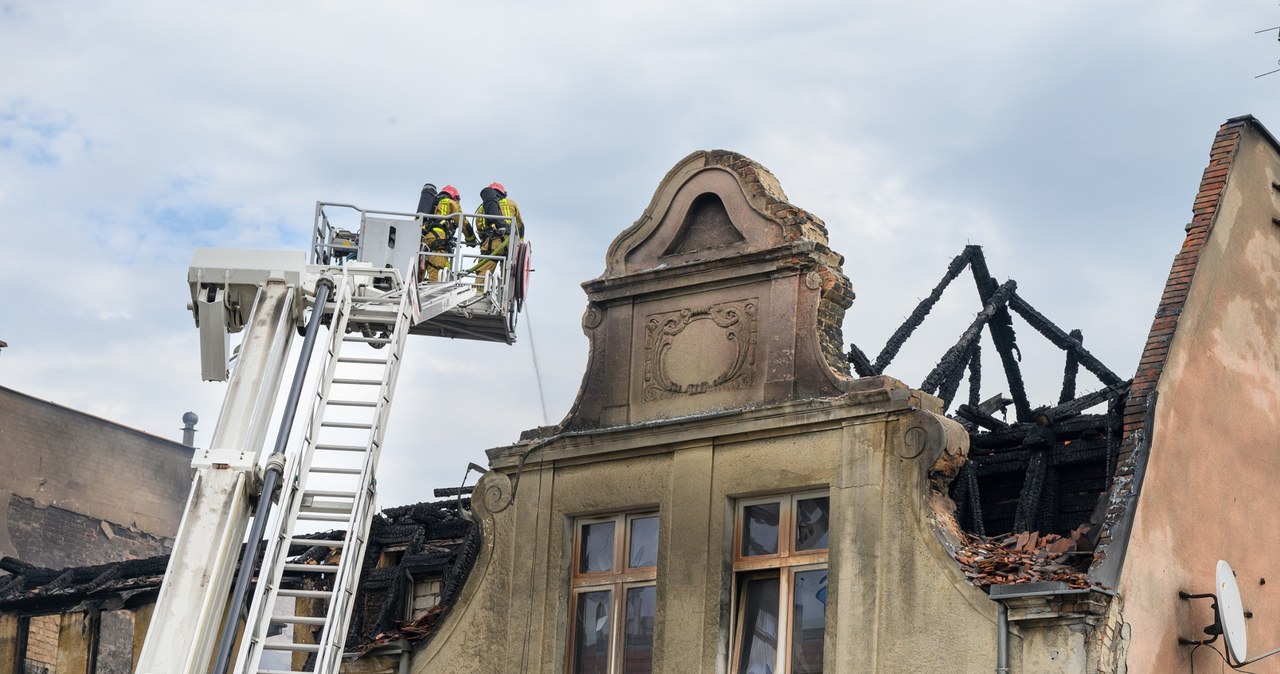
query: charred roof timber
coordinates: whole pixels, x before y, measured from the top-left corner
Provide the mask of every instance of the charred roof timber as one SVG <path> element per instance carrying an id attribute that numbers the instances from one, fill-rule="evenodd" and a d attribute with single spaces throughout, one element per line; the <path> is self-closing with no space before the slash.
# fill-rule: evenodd
<path id="1" fill-rule="evenodd" d="M 372 519 L 359 588 L 359 600 L 347 634 L 348 651 L 361 652 L 401 639 L 412 643 L 430 636 L 432 626 L 457 598 L 480 548 L 479 529 L 463 514 L 470 506 L 470 497 L 463 497 L 386 509 Z M 69 610 L 79 605 L 130 606 L 154 601 L 170 558 L 166 556 L 63 569 L 40 568 L 11 557 L 0 558 L 0 600 L 0 611 L 19 611 L 40 614 Z M 335 549 L 318 541 L 343 539 L 342 531 L 307 534 L 310 544 L 290 546 L 289 561 L 296 564 L 334 563 Z M 440 603 L 423 615 L 406 618 L 404 611 L 413 590 L 414 579 L 436 579 L 440 584 Z M 316 580 L 316 575 L 286 572 L 281 584 L 288 589 L 316 589 L 332 580 Z M 298 630 L 319 629 L 297 624 Z"/>
<path id="2" fill-rule="evenodd" d="M 1016 281 L 998 282 L 990 275 L 981 247 L 971 245 L 952 260 L 941 280 L 891 336 L 873 362 L 853 343 L 847 358 L 861 377 L 881 374 L 928 315 L 949 285 L 968 268 L 976 283 L 982 307 L 977 316 L 924 379 L 919 388 L 942 399 L 944 411 L 949 410 L 967 373 L 967 402 L 959 405 L 951 416 L 968 430 L 972 442 L 968 460 L 949 487 L 959 524 L 967 533 L 983 537 L 1033 531 L 1080 539 L 1081 525 L 1089 527 L 1114 470 L 1122 424 L 1122 413 L 1132 380 L 1123 380 L 1087 351 L 1080 330 L 1063 331 L 1018 295 Z M 1012 315 L 1016 314 L 1065 354 L 1064 375 L 1057 403 L 1033 408 L 1025 391 Z M 986 328 L 1003 366 L 1010 397 L 999 394 L 984 400 L 981 395 L 981 335 Z M 1105 388 L 1077 396 L 1077 371 L 1082 367 L 1095 376 Z M 995 417 L 1012 404 L 1016 421 L 1010 422 Z M 1084 414 L 1085 410 L 1105 403 L 1105 414 Z"/>

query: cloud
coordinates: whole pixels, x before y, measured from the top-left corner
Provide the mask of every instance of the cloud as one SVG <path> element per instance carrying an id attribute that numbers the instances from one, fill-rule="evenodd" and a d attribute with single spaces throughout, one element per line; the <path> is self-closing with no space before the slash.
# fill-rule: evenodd
<path id="1" fill-rule="evenodd" d="M 487 0 L 448 7 L 386 2 L 173 3 L 157 0 L 0 3 L 0 60 L 17 66 L 0 70 L 0 235 L 11 258 L 0 269 L 0 337 L 11 345 L 0 358 L 0 383 L 173 438 L 187 408 L 201 414 L 201 438 L 209 438 L 223 386 L 201 383 L 185 278 L 192 249 L 198 246 L 306 249 L 318 199 L 392 210 L 413 208 L 422 182 L 454 183 L 473 209 L 480 187 L 498 179 L 510 188 L 528 219 L 536 269 L 526 323 L 537 331 L 511 347 L 413 337 L 389 431 L 381 503 L 391 505 L 430 498 L 430 487 L 453 485 L 467 463 L 543 421 L 530 345 L 535 345 L 552 424 L 564 415 L 577 391 L 587 351 L 579 320 L 586 301 L 578 284 L 601 273 L 608 242 L 640 215 L 664 172 L 693 149 L 735 149 L 775 172 L 794 203 L 824 219 L 859 296 L 849 313 L 845 336 L 870 350 L 882 343 L 966 243 L 982 244 L 997 277 L 1018 279 L 1021 294 L 1061 325 L 1084 328 L 1090 348 L 1124 377 L 1133 368 L 1217 125 L 1228 116 L 1269 110 L 1273 81 L 1252 79 L 1275 63 L 1274 39 L 1252 35 L 1269 24 L 1270 5 L 1177 0 L 1155 12 L 1138 2 L 1041 5 L 992 0 L 961 5 L 886 1 L 778 3 L 712 1 L 611 4 L 564 0 L 535 5 Z M 904 379 L 915 385 L 978 309 L 963 278 L 896 362 Z M 1047 398 L 1061 379 L 1060 364 L 1050 350 L 1031 366 L 1033 335 L 1027 333 L 1028 371 Z"/>

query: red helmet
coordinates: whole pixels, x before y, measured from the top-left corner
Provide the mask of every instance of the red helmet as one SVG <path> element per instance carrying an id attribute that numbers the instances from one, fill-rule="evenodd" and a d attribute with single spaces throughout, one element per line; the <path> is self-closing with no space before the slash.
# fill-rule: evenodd
<path id="1" fill-rule="evenodd" d="M 502 184 L 497 182 L 492 182 L 488 187 L 497 191 L 501 193 L 505 196 L 507 192 Z"/>
<path id="2" fill-rule="evenodd" d="M 459 192 L 453 185 L 447 185 L 439 191 L 442 193 L 447 194 L 454 200 L 459 200 Z"/>

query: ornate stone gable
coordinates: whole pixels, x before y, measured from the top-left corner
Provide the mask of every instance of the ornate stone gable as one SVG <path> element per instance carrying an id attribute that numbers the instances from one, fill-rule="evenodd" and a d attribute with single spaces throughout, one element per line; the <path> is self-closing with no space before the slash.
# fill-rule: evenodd
<path id="1" fill-rule="evenodd" d="M 837 396 L 848 379 L 840 325 L 854 295 L 840 267 L 842 259 L 827 247 L 827 230 L 820 219 L 788 203 L 777 179 L 759 164 L 729 151 L 699 151 L 685 158 L 666 175 L 642 216 L 614 240 L 607 253 L 605 273 L 583 285 L 590 300 L 582 324 L 591 344 L 590 359 L 578 399 L 562 426 L 566 431 L 610 427 L 798 399 Z"/>

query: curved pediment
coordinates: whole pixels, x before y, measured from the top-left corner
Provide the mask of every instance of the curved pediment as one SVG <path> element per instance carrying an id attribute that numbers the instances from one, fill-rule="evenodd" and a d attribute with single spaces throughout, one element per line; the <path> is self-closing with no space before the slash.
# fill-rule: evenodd
<path id="1" fill-rule="evenodd" d="M 724 167 L 710 166 L 693 172 L 677 185 L 660 185 L 656 198 L 661 212 L 647 211 L 636 227 L 623 234 L 615 245 L 621 244 L 620 259 L 610 258 L 611 268 L 606 273 L 630 273 L 665 265 L 670 266 L 703 260 L 730 257 L 754 250 L 761 250 L 782 244 L 782 227 L 753 205 L 744 190 L 738 175 Z M 620 262 L 620 268 L 612 266 Z"/>
<path id="2" fill-rule="evenodd" d="M 839 324 L 853 297 L 838 254 L 827 248 L 827 233 L 821 219 L 788 203 L 779 183 L 764 167 L 741 155 L 725 151 L 699 151 L 683 159 L 662 180 L 642 216 L 611 243 L 603 276 L 583 284 L 591 301 L 582 324 L 591 341 L 591 355 L 583 386 L 565 426 L 575 429 L 621 425 L 795 399 L 839 395 L 841 380 L 847 373 Z"/>

